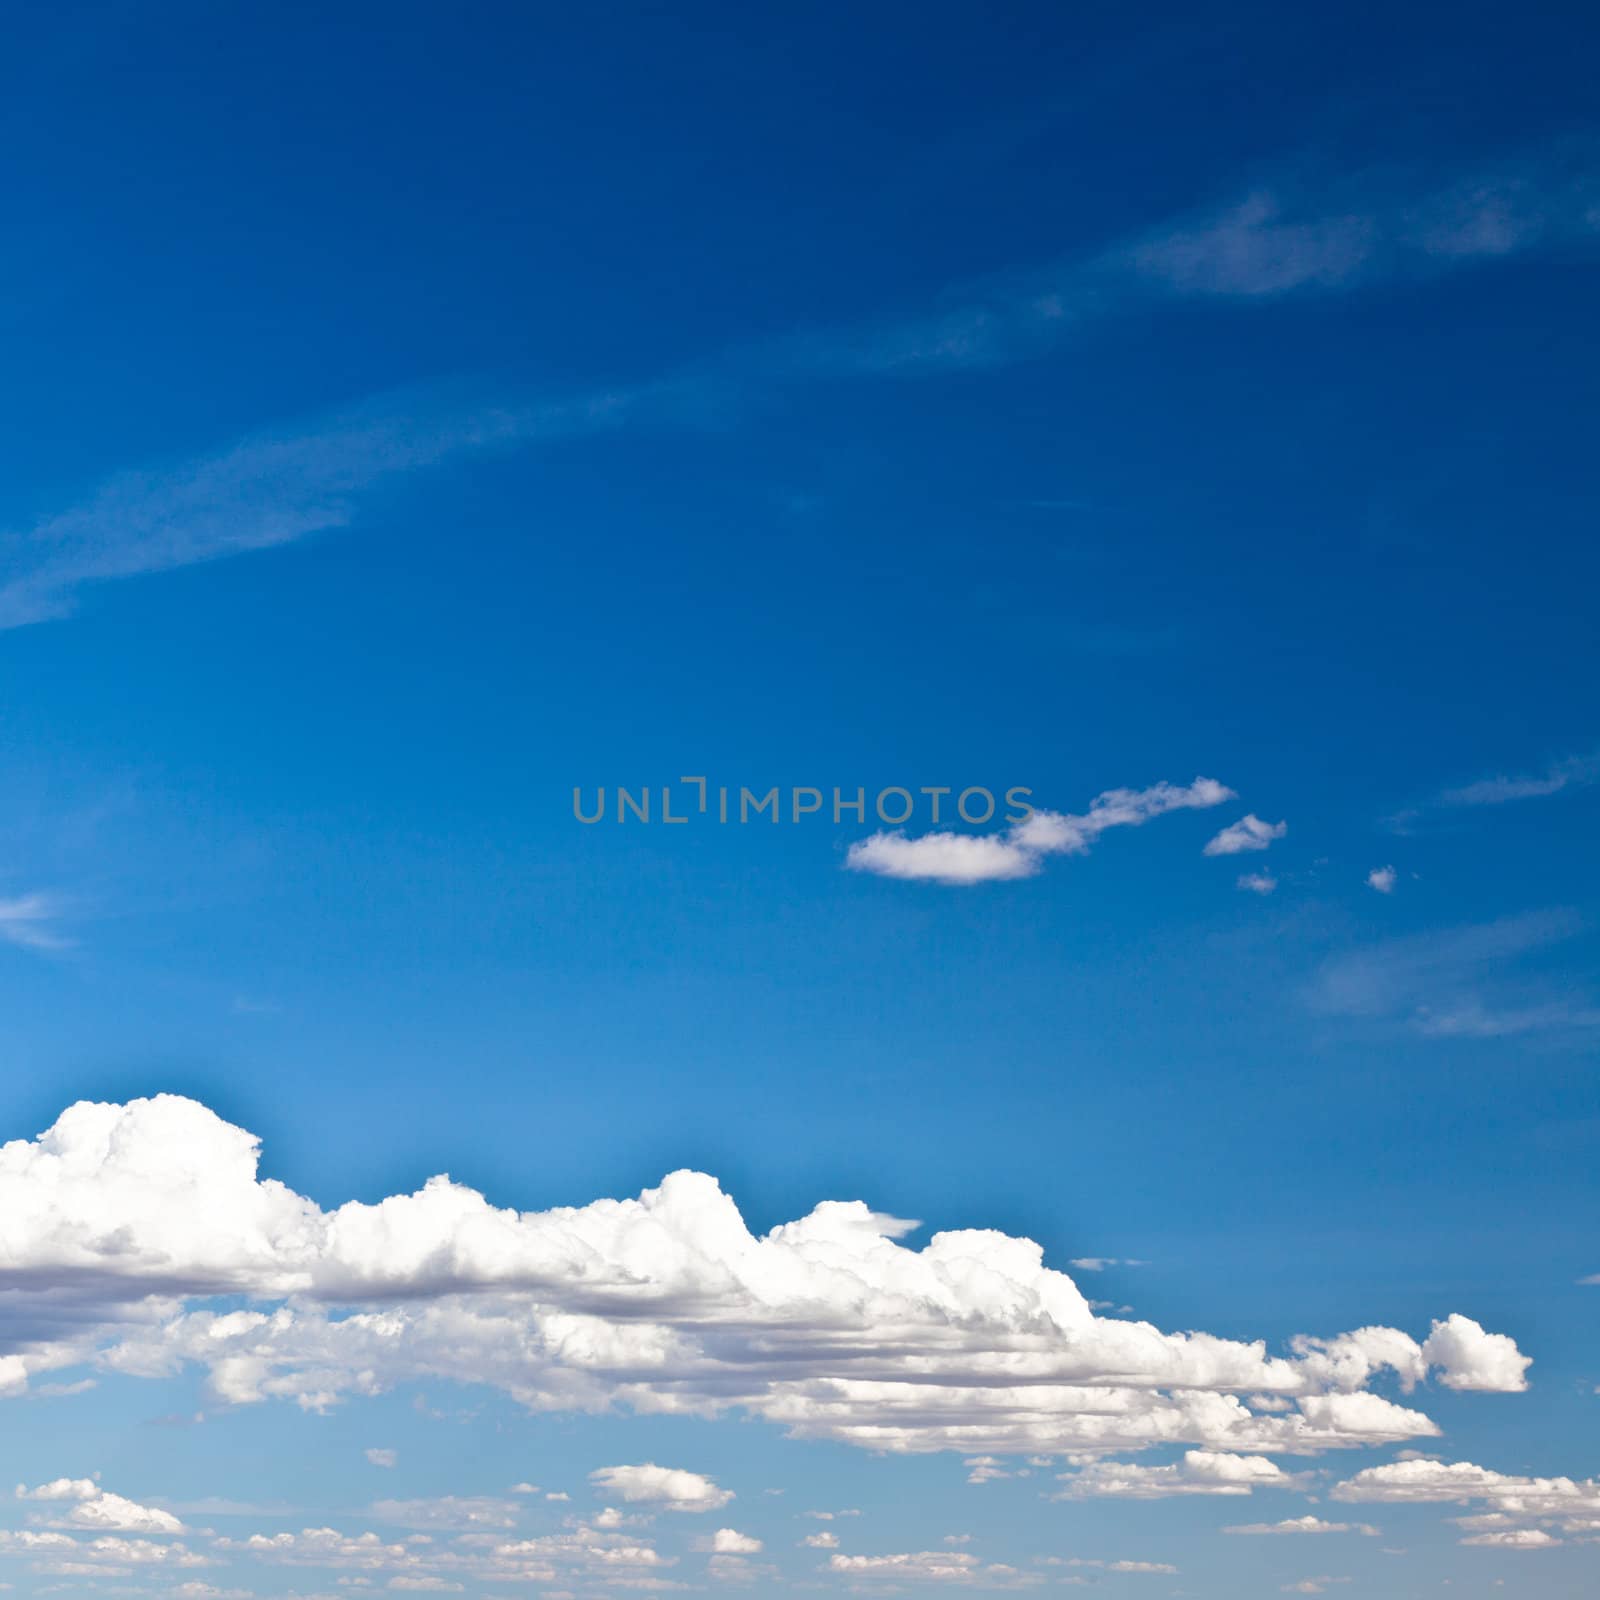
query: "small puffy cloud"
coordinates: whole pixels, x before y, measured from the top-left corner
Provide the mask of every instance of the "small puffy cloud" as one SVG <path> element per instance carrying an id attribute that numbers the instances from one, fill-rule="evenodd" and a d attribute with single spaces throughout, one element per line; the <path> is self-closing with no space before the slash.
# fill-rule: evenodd
<path id="1" fill-rule="evenodd" d="M 1288 831 L 1286 822 L 1268 823 L 1251 813 L 1218 832 L 1204 847 L 1203 853 L 1207 856 L 1226 856 L 1264 850 L 1273 842 L 1284 837 Z"/>
<path id="2" fill-rule="evenodd" d="M 704 1553 L 728 1555 L 751 1555 L 761 1553 L 764 1547 L 762 1541 L 729 1528 L 721 1528 L 710 1536 L 695 1541 L 694 1548 Z"/>
<path id="3" fill-rule="evenodd" d="M 1384 865 L 1369 872 L 1365 880 L 1368 886 L 1380 893 L 1386 895 L 1392 894 L 1397 882 L 1398 874 L 1393 865 Z"/>
<path id="4" fill-rule="evenodd" d="M 1237 887 L 1242 890 L 1262 896 L 1270 895 L 1277 889 L 1279 880 L 1270 874 L 1261 872 L 1241 874 L 1237 880 Z"/>
<path id="5" fill-rule="evenodd" d="M 885 877 L 958 886 L 1031 877 L 1040 870 L 1041 857 L 1010 840 L 996 835 L 971 835 L 942 831 L 911 838 L 901 831 L 879 832 L 851 846 L 846 863 L 852 869 Z"/>
<path id="6" fill-rule="evenodd" d="M 1439 1381 L 1453 1390 L 1516 1394 L 1527 1390 L 1526 1372 L 1533 1360 L 1521 1354 L 1511 1337 L 1488 1332 L 1472 1318 L 1457 1313 L 1434 1323 L 1431 1334 L 1422 1346 L 1423 1361 L 1440 1372 Z"/>
<path id="7" fill-rule="evenodd" d="M 31 1488 L 18 1484 L 16 1498 L 32 1501 L 66 1503 L 68 1508 L 49 1519 L 53 1526 L 142 1534 L 178 1534 L 186 1531 L 180 1519 L 165 1510 L 141 1505 L 120 1495 L 104 1490 L 94 1480 L 61 1478 Z"/>
<path id="8" fill-rule="evenodd" d="M 802 1547 L 831 1550 L 839 1547 L 839 1538 L 830 1531 L 824 1530 L 804 1536 L 799 1542 Z"/>
<path id="9" fill-rule="evenodd" d="M 1524 1528 L 1486 1532 L 1465 1538 L 1460 1541 L 1462 1545 L 1517 1550 L 1529 1550 L 1549 1548 L 1562 1543 L 1560 1539 L 1541 1529 Z"/>
<path id="10" fill-rule="evenodd" d="M 388 1448 L 370 1447 L 365 1450 L 364 1455 L 369 1464 L 379 1468 L 392 1469 L 397 1465 L 398 1453 L 395 1449 Z"/>
<path id="11" fill-rule="evenodd" d="M 1048 855 L 1085 855 L 1103 832 L 1116 827 L 1137 826 L 1171 811 L 1215 806 L 1235 796 L 1217 781 L 1201 777 L 1185 787 L 1163 782 L 1143 790 L 1118 789 L 1102 792 L 1081 816 L 1038 809 L 999 834 L 965 834 L 943 831 L 912 837 L 900 830 L 880 831 L 851 846 L 845 861 L 849 869 L 894 878 L 963 886 L 1035 876 Z"/>
<path id="12" fill-rule="evenodd" d="M 655 1504 L 668 1511 L 703 1513 L 722 1508 L 735 1497 L 732 1491 L 720 1489 L 710 1478 L 685 1469 L 661 1467 L 651 1463 L 597 1469 L 589 1478 L 597 1488 L 626 1502 Z"/>

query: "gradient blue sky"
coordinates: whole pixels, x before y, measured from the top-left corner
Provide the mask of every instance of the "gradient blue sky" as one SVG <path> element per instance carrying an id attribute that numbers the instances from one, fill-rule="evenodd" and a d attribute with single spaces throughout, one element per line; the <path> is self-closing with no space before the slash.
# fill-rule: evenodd
<path id="1" fill-rule="evenodd" d="M 411 1192 L 436 1172 L 524 1212 L 636 1195 L 680 1167 L 715 1175 L 755 1234 L 841 1199 L 926 1225 L 1025 1236 L 1116 1320 L 1267 1343 L 1468 1316 L 1533 1358 L 1526 1393 L 1372 1386 L 1438 1423 L 1439 1436 L 1274 1458 L 1296 1483 L 1243 1496 L 1099 1494 L 1068 1451 L 1018 1452 L 976 1485 L 960 1450 L 871 1451 L 762 1418 L 526 1408 L 499 1385 L 389 1373 L 325 1406 L 230 1397 L 200 1361 L 117 1356 L 128 1329 L 86 1288 L 88 1345 L 6 1398 L 0 1464 L 20 1484 L 79 1479 L 182 1518 L 199 1565 L 27 1544 L 90 1492 L 0 1510 L 0 1582 L 208 1598 L 461 1583 L 470 1594 L 631 1594 L 590 1553 L 548 1579 L 239 1550 L 252 1533 L 450 1527 L 442 1497 L 492 1499 L 486 1527 L 593 1540 L 606 1503 L 662 1558 L 646 1578 L 696 1588 L 1060 1588 L 1229 1597 L 1316 1585 L 1363 1596 L 1592 1592 L 1600 1487 L 1574 1485 L 1577 1521 L 1499 1499 L 1341 1502 L 1333 1487 L 1410 1449 L 1508 1476 L 1595 1478 L 1600 1104 L 1596 465 L 1600 141 L 1592 94 L 1598 27 L 1577 8 L 643 7 L 66 5 L 13 7 L 0 60 L 3 145 L 0 589 L 0 995 L 6 1019 L 3 1139 L 31 1141 L 71 1103 L 182 1094 L 262 1139 L 262 1172 L 324 1208 Z M 1081 853 L 1027 856 L 1021 877 L 956 886 L 858 871 L 870 821 L 580 826 L 572 789 L 672 784 L 685 773 L 748 787 L 1028 786 L 1040 809 L 1081 817 L 1104 791 L 1215 779 L 1238 798 L 1106 831 Z M 0 1354 L 35 1350 L 32 1294 L 65 1295 L 62 1260 L 0 1215 Z M 702 1473 L 737 1499 L 683 1516 L 600 1493 L 590 1473 L 643 1462 Z M 830 1567 L 820 1528 L 849 1556 L 970 1552 L 977 1566 Z M 1248 1538 L 1219 1530 L 1313 1514 L 1383 1532 Z M 1287 828 L 1258 851 L 1203 853 L 1245 814 Z M 1116 1457 L 1143 1470 L 1177 1462 L 1193 1438 Z M 1510 1550 L 1461 1541 L 1506 1529 L 1550 1543 Z M 765 1548 L 696 1550 L 722 1526 Z M 274 1296 L 230 1277 L 222 1307 Z"/>

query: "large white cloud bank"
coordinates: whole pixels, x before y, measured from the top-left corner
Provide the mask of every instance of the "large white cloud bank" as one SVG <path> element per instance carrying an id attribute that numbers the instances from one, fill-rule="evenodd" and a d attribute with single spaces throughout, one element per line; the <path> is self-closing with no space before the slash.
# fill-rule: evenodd
<path id="1" fill-rule="evenodd" d="M 1300 1455 L 1437 1434 L 1434 1422 L 1402 1397 L 1430 1380 L 1457 1390 L 1521 1391 L 1529 1363 L 1512 1341 L 1457 1313 L 1436 1321 L 1424 1339 L 1384 1327 L 1292 1341 L 1287 1350 L 1097 1315 L 1069 1276 L 1044 1265 L 1039 1245 L 994 1231 L 938 1232 L 920 1250 L 898 1242 L 918 1225 L 835 1200 L 758 1238 L 711 1176 L 680 1170 L 636 1198 L 519 1214 L 441 1176 L 415 1193 L 325 1210 L 277 1181 L 258 1179 L 258 1140 L 190 1099 L 162 1096 L 121 1104 L 76 1103 L 41 1136 L 0 1146 L 0 1393 L 19 1393 L 41 1374 L 79 1366 L 159 1378 L 198 1365 L 219 1401 L 244 1404 L 281 1396 L 313 1409 L 424 1378 L 493 1385 L 529 1408 L 756 1414 L 799 1435 L 827 1437 L 878 1450 L 1108 1454 L 1164 1445 Z"/>

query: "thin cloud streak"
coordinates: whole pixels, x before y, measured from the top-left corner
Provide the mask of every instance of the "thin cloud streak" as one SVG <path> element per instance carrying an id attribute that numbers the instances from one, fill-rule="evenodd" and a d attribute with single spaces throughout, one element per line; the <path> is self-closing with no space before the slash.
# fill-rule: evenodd
<path id="1" fill-rule="evenodd" d="M 72 941 L 57 931 L 54 926 L 64 913 L 65 907 L 58 897 L 40 892 L 0 899 L 0 939 L 23 948 L 40 951 L 57 951 L 69 948 Z"/>
<path id="2" fill-rule="evenodd" d="M 67 616 L 81 587 L 286 544 L 354 521 L 362 495 L 453 457 L 619 427 L 646 417 L 704 420 L 708 408 L 798 383 L 978 370 L 1039 357 L 1094 324 L 1187 299 L 1271 302 L 1288 296 L 1351 291 L 1388 277 L 1418 277 L 1590 240 L 1600 233 L 1600 190 L 1591 143 L 1576 141 L 1470 172 L 1421 177 L 1369 176 L 1300 203 L 1263 191 L 1206 215 L 1170 221 L 1102 252 L 956 287 L 927 313 L 793 334 L 738 349 L 662 382 L 572 398 L 508 405 L 443 403 L 428 395 L 380 397 L 344 413 L 262 433 L 172 467 L 118 474 L 81 504 L 0 541 L 0 631 Z"/>
<path id="3" fill-rule="evenodd" d="M 21 533 L 0 539 L 7 576 L 0 586 L 0 631 L 65 617 L 83 586 L 187 566 L 285 544 L 353 522 L 361 496 L 384 484 L 456 457 L 615 428 L 645 412 L 671 407 L 671 385 L 593 394 L 576 400 L 523 405 L 451 405 L 435 392 L 378 397 L 348 411 L 249 436 L 217 452 L 192 458 L 171 468 L 126 472 L 112 477 L 90 499 Z"/>
<path id="4" fill-rule="evenodd" d="M 1325 961 L 1308 994 L 1312 1008 L 1323 1014 L 1370 1022 L 1398 1023 L 1432 1038 L 1490 1038 L 1585 1031 L 1600 1026 L 1600 1006 L 1572 981 L 1525 971 L 1526 964 L 1540 953 L 1584 931 L 1585 923 L 1574 911 L 1558 908 L 1504 918 L 1488 923 L 1384 941 Z"/>

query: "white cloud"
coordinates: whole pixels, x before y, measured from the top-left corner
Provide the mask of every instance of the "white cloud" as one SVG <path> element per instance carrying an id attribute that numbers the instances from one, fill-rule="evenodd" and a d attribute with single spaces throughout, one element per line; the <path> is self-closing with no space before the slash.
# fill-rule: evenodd
<path id="1" fill-rule="evenodd" d="M 1560 1544 L 1561 1540 L 1541 1529 L 1522 1528 L 1518 1529 L 1486 1532 L 1465 1538 L 1460 1541 L 1463 1545 L 1521 1550 L 1544 1549 Z"/>
<path id="2" fill-rule="evenodd" d="M 1006 1564 L 985 1564 L 975 1556 L 959 1551 L 926 1551 L 876 1555 L 831 1555 L 826 1571 L 855 1580 L 886 1581 L 893 1584 L 920 1583 L 951 1586 L 1012 1587 L 1029 1587 L 1038 1580 Z"/>
<path id="3" fill-rule="evenodd" d="M 851 845 L 846 862 L 851 869 L 903 880 L 935 882 L 954 886 L 1028 878 L 1040 871 L 1041 857 L 1010 839 L 994 835 L 966 835 L 943 831 L 910 838 L 901 831 L 879 832 Z"/>
<path id="4" fill-rule="evenodd" d="M 93 1480 L 61 1478 L 31 1488 L 18 1484 L 15 1493 L 18 1499 L 40 1502 L 66 1503 L 68 1509 L 47 1520 L 55 1527 L 148 1534 L 178 1534 L 186 1531 L 179 1518 L 162 1509 L 145 1506 L 106 1490 Z"/>
<path id="5" fill-rule="evenodd" d="M 1057 1499 L 1108 1498 L 1152 1499 L 1176 1496 L 1246 1496 L 1259 1487 L 1292 1488 L 1295 1481 L 1276 1464 L 1262 1456 L 1245 1456 L 1202 1450 L 1188 1450 L 1179 1461 L 1158 1467 L 1118 1462 L 1094 1462 L 1061 1479 L 1067 1486 Z"/>
<path id="6" fill-rule="evenodd" d="M 836 1549 L 840 1542 L 837 1536 L 830 1531 L 825 1530 L 804 1536 L 799 1542 L 803 1547 L 821 1549 Z"/>
<path id="7" fill-rule="evenodd" d="M 380 1468 L 391 1469 L 397 1465 L 398 1457 L 398 1452 L 391 1448 L 370 1447 L 365 1450 L 364 1455 L 369 1464 Z"/>
<path id="8" fill-rule="evenodd" d="M 721 1528 L 709 1537 L 695 1541 L 695 1548 L 703 1552 L 730 1555 L 751 1555 L 761 1553 L 764 1547 L 762 1541 L 729 1528 Z"/>
<path id="9" fill-rule="evenodd" d="M 710 1479 L 695 1472 L 647 1463 L 598 1469 L 590 1475 L 590 1481 L 600 1489 L 615 1495 L 625 1502 L 658 1504 L 667 1510 L 700 1513 L 722 1508 L 734 1498 L 733 1492 L 721 1489 Z"/>
<path id="10" fill-rule="evenodd" d="M 1284 837 L 1288 831 L 1286 822 L 1271 824 L 1250 813 L 1217 833 L 1204 847 L 1203 852 L 1206 856 L 1225 856 L 1265 850 L 1275 841 Z"/>
<path id="11" fill-rule="evenodd" d="M 964 1455 L 1110 1453 L 1186 1443 L 1221 1452 L 1303 1454 L 1435 1435 L 1433 1421 L 1366 1388 L 1388 1371 L 1412 1388 L 1431 1375 L 1450 1388 L 1517 1390 L 1527 1363 L 1512 1343 L 1457 1315 L 1436 1323 L 1424 1342 L 1391 1328 L 1297 1340 L 1280 1356 L 1255 1343 L 1098 1316 L 1069 1276 L 1046 1266 L 1038 1244 L 990 1230 L 941 1231 L 916 1250 L 898 1241 L 916 1225 L 850 1201 L 824 1201 L 806 1216 L 756 1237 L 712 1177 L 680 1171 L 637 1198 L 527 1213 L 495 1208 L 479 1193 L 438 1177 L 413 1194 L 329 1210 L 256 1173 L 257 1141 L 197 1103 L 171 1096 L 116 1105 L 78 1103 L 41 1137 L 0 1146 L 0 1266 L 10 1294 L 0 1373 L 14 1393 L 52 1370 L 87 1365 L 136 1377 L 200 1365 L 219 1400 L 242 1405 L 280 1397 L 316 1410 L 405 1382 L 456 1381 L 494 1386 L 533 1412 L 624 1407 L 638 1412 L 757 1415 L 800 1437 L 830 1438 L 876 1451 L 954 1450 Z M 602 1469 L 594 1481 L 621 1497 L 710 1510 L 724 1493 L 697 1474 L 652 1466 Z M 231 1310 L 203 1303 L 220 1294 L 240 1300 Z"/>
<path id="12" fill-rule="evenodd" d="M 1382 894 L 1391 894 L 1396 886 L 1398 875 L 1392 864 L 1373 869 L 1368 874 L 1365 881 L 1369 887 Z"/>
<path id="13" fill-rule="evenodd" d="M 1468 1462 L 1446 1462 L 1419 1456 L 1362 1470 L 1333 1489 L 1333 1497 L 1343 1502 L 1411 1504 L 1480 1503 L 1486 1507 L 1483 1513 L 1456 1519 L 1467 1534 L 1462 1543 L 1513 1549 L 1538 1549 L 1561 1543 L 1560 1532 L 1588 1539 L 1600 1533 L 1600 1481 L 1506 1475 Z"/>
<path id="14" fill-rule="evenodd" d="M 1234 797 L 1233 792 L 1214 780 L 1202 777 L 1183 787 L 1162 782 L 1144 790 L 1118 789 L 1102 792 L 1082 816 L 1038 809 L 1000 834 L 968 835 L 943 831 L 912 837 L 899 830 L 876 833 L 852 845 L 846 857 L 847 868 L 883 876 L 961 886 L 1035 876 L 1047 856 L 1086 854 L 1101 834 L 1115 827 L 1137 826 L 1175 810 L 1212 807 Z"/>
<path id="15" fill-rule="evenodd" d="M 1239 875 L 1237 882 L 1237 888 L 1263 896 L 1272 894 L 1278 886 L 1278 879 L 1267 873 L 1258 872 Z"/>
<path id="16" fill-rule="evenodd" d="M 1286 1536 L 1352 1533 L 1372 1537 L 1378 1536 L 1380 1530 L 1368 1523 L 1328 1522 L 1311 1514 L 1275 1522 L 1227 1526 L 1220 1531 L 1228 1535 L 1257 1536 Z"/>

